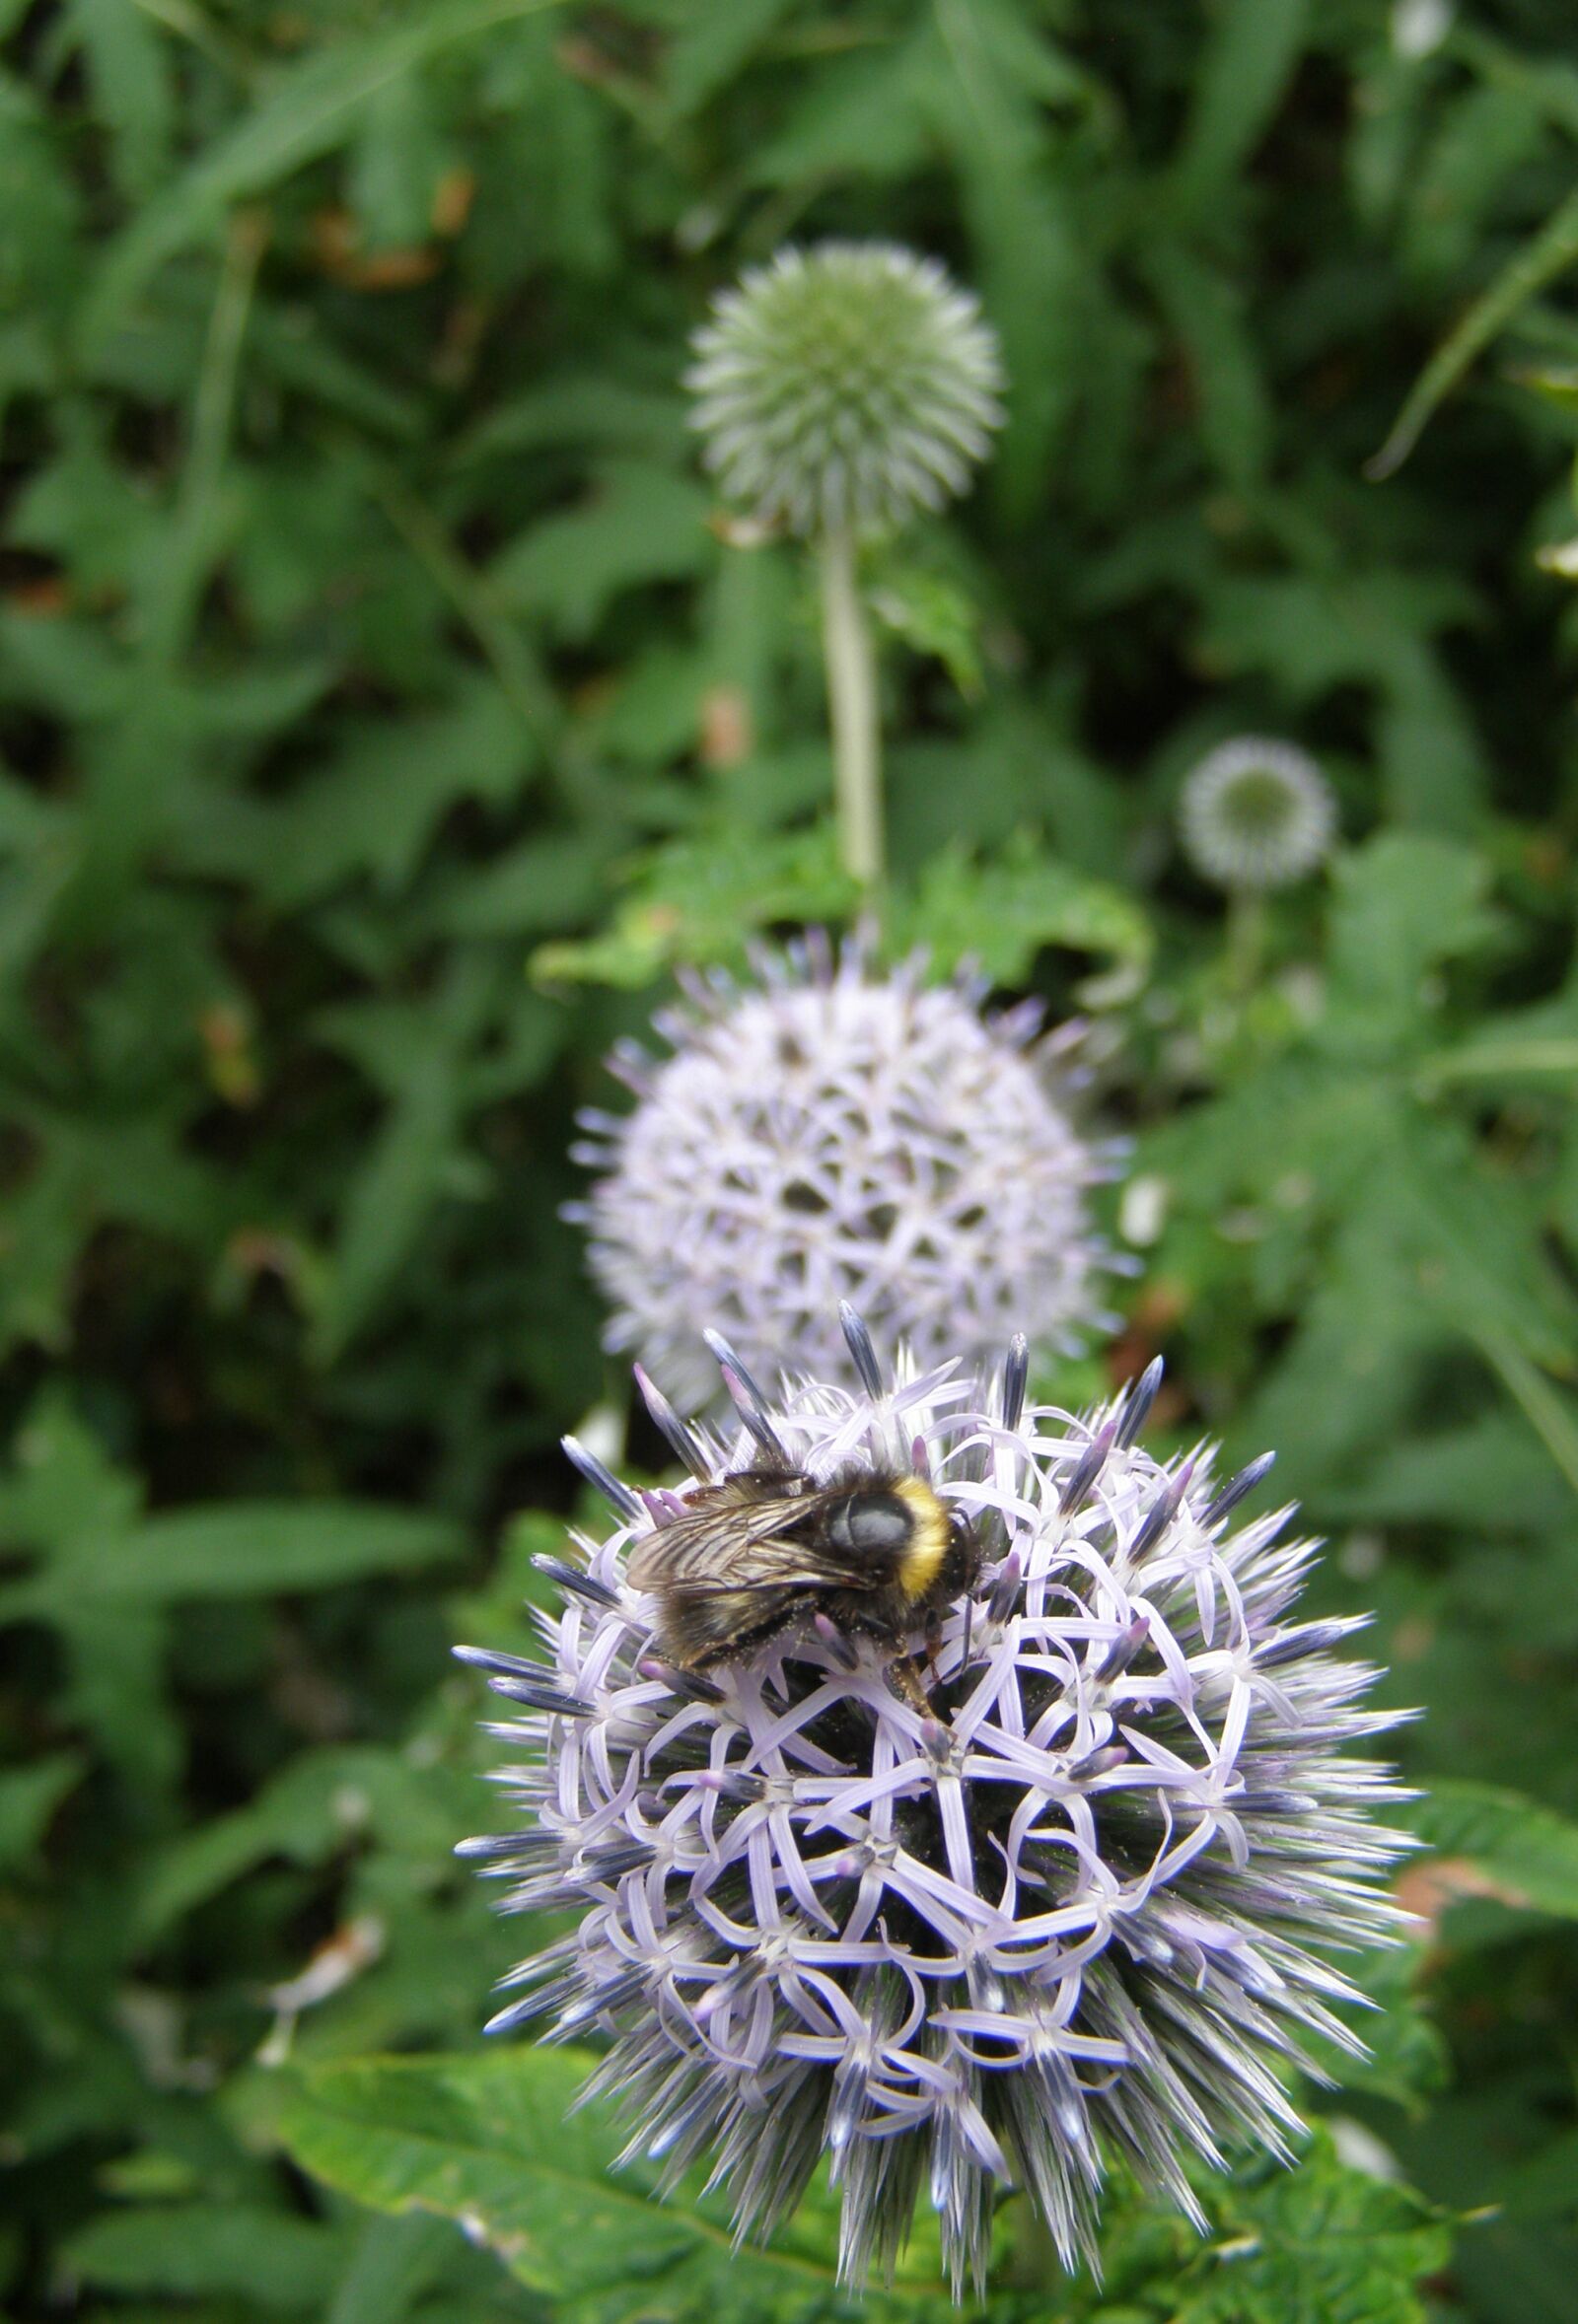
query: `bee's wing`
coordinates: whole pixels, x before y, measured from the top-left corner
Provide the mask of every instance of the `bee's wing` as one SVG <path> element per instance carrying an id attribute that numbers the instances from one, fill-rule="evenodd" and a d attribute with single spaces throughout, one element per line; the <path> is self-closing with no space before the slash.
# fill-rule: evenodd
<path id="1" fill-rule="evenodd" d="M 713 1501 L 709 1493 L 707 1505 L 663 1525 L 632 1546 L 626 1577 L 636 1589 L 669 1591 L 688 1598 L 723 1593 L 791 1591 L 825 1585 L 853 1589 L 878 1585 L 883 1576 L 864 1573 L 858 1564 L 785 1535 L 782 1529 L 789 1516 L 805 1516 L 804 1506 L 776 1499 L 743 1509 L 735 1497 Z"/>

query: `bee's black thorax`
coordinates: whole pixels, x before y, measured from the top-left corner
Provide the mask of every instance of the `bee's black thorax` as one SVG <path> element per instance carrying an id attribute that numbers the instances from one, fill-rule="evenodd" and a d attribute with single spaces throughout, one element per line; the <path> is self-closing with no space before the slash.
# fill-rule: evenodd
<path id="1" fill-rule="evenodd" d="M 742 1657 L 781 1632 L 821 1615 L 846 1635 L 871 1637 L 900 1654 L 972 1581 L 979 1554 L 969 1529 L 922 1477 L 857 1470 L 821 1484 L 798 1472 L 763 1469 L 738 1472 L 706 1492 L 704 1510 L 661 1531 L 640 1563 L 660 1595 L 665 1649 L 681 1667 L 699 1669 Z M 765 1539 L 758 1520 L 768 1511 L 776 1513 Z"/>

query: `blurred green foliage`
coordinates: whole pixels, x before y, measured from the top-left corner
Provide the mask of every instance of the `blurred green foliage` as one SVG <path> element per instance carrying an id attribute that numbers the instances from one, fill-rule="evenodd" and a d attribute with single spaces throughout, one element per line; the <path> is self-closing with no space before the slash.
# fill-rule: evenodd
<path id="1" fill-rule="evenodd" d="M 886 551 L 870 582 L 885 635 L 896 946 L 919 939 L 1096 1020 L 1106 1115 L 1135 1136 L 1141 1272 L 1119 1346 L 1047 1381 L 1074 1401 L 1166 1349 L 1158 1434 L 1266 1444 L 1334 1546 L 1318 1590 L 1332 1610 L 1376 1603 L 1390 1700 L 1429 1706 L 1403 1754 L 1425 1782 L 1422 1952 L 1376 1975 L 1393 2011 L 1308 2168 L 1216 2191 L 1209 2241 L 1115 2204 L 1106 2293 L 1070 2292 L 1077 2316 L 1537 2319 L 1578 2315 L 1578 984 L 1574 968 L 1574 618 L 1552 548 L 1571 532 L 1578 68 L 1564 0 L 0 0 L 0 1400 L 12 1449 L 0 1497 L 0 2059 L 4 2312 L 216 2324 L 680 2315 L 718 2304 L 716 2225 L 585 2182 L 550 2202 L 533 2171 L 594 2171 L 599 2138 L 557 2147 L 563 2061 L 475 2059 L 485 1990 L 525 1935 L 494 1924 L 448 1851 L 482 1820 L 472 1687 L 444 1673 L 450 1635 L 515 1640 L 531 1568 L 569 1493 L 553 1442 L 600 1397 L 624 1405 L 561 1204 L 572 1116 L 680 962 L 738 957 L 751 931 L 843 920 L 809 579 L 786 545 L 733 546 L 695 470 L 677 378 L 710 291 L 791 236 L 881 233 L 936 252 L 978 289 L 1006 346 L 1011 422 L 976 499 Z M 1339 792 L 1347 846 L 1328 880 L 1276 903 L 1265 976 L 1246 997 L 1225 970 L 1221 905 L 1181 868 L 1170 825 L 1181 775 L 1205 746 L 1236 731 L 1289 732 L 1319 753 Z M 834 2312 L 818 2216 L 729 2285 L 775 2315 Z M 1047 2313 L 1010 2204 L 996 2314 Z M 1349 2166 L 1365 2131 L 1461 2228 Z M 561 2200 L 625 2221 L 589 2252 L 562 2239 Z M 923 2246 L 886 2312 L 928 2314 Z M 390 2152 L 414 2091 L 430 2151 Z M 442 2061 L 351 2068 L 337 2059 L 437 2048 Z M 430 2211 L 497 2237 L 515 2273 Z"/>

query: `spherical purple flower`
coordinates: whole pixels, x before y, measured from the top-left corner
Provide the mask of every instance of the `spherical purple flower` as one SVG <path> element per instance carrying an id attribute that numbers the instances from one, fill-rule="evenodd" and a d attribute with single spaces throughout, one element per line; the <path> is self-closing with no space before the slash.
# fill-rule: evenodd
<path id="1" fill-rule="evenodd" d="M 616 1528 L 576 1566 L 548 1560 L 566 1602 L 542 1620 L 544 1662 L 463 1650 L 519 1712 L 496 1731 L 519 1750 L 499 1775 L 524 1828 L 462 1846 L 507 1883 L 503 1909 L 572 1908 L 576 1929 L 514 1972 L 497 2030 L 542 2018 L 551 2037 L 598 2037 L 606 2047 L 589 2088 L 615 2096 L 632 2128 L 627 2155 L 663 2156 L 674 2175 L 704 2154 L 733 2192 L 739 2231 L 764 2233 L 791 2210 L 824 2154 L 842 2197 L 841 2272 L 852 2284 L 896 2261 L 922 2186 L 937 2210 L 955 2290 L 983 2276 L 994 2191 L 1017 2181 L 1042 2213 L 1065 2265 L 1093 2255 L 1099 2191 L 1112 2159 L 1199 2220 L 1184 2162 L 1248 2140 L 1283 2155 L 1300 2126 L 1283 2075 L 1310 2036 L 1361 2049 L 1330 2006 L 1356 1997 L 1326 1954 L 1390 1940 L 1402 1917 L 1377 1883 L 1404 1842 L 1369 1814 L 1399 1796 L 1383 1767 L 1339 1748 L 1395 1723 L 1360 1706 L 1375 1673 L 1332 1653 L 1356 1622 L 1291 1619 L 1315 1545 L 1282 1538 L 1289 1511 L 1229 1522 L 1267 1461 L 1217 1487 L 1204 1449 L 1165 1468 L 1135 1444 L 1157 1375 L 1093 1417 L 1024 1408 L 1024 1341 L 991 1395 L 953 1364 L 885 1383 L 863 1326 L 847 1317 L 859 1387 L 807 1378 L 769 1407 L 726 1345 L 721 1352 L 744 1426 L 732 1445 L 683 1424 L 653 1390 L 653 1412 L 691 1474 L 678 1488 L 636 1496 L 574 1448 L 615 1509 Z M 695 1678 L 654 1658 L 654 1604 L 625 1582 L 630 1547 L 680 1517 L 691 1493 L 765 1462 L 811 1478 L 917 1474 L 974 1529 L 979 1578 L 933 1634 L 893 1645 L 808 1617 Z"/>
<path id="2" fill-rule="evenodd" d="M 1088 1188 L 1113 1172 L 1116 1148 L 1088 1142 L 1071 1119 L 1079 1025 L 1041 1034 L 1038 1003 L 987 1017 L 982 982 L 925 985 L 921 959 L 879 974 L 854 945 L 835 962 L 817 943 L 758 960 L 759 985 L 741 989 L 724 976 L 688 984 L 689 1008 L 665 1011 L 655 1021 L 675 1053 L 659 1062 L 629 1044 L 610 1061 L 640 1100 L 629 1116 L 588 1113 L 577 1159 L 606 1173 L 571 1217 L 590 1224 L 590 1264 L 612 1308 L 605 1345 L 638 1354 L 686 1409 L 699 1409 L 717 1390 L 699 1326 L 716 1323 L 764 1375 L 790 1364 L 824 1377 L 852 1376 L 834 1315 L 847 1299 L 882 1336 L 907 1342 L 923 1365 L 953 1354 L 971 1367 L 989 1361 L 1014 1329 L 1066 1353 L 1088 1325 L 1112 1326 L 1098 1296 L 1101 1271 L 1112 1263 L 1088 1219 Z"/>

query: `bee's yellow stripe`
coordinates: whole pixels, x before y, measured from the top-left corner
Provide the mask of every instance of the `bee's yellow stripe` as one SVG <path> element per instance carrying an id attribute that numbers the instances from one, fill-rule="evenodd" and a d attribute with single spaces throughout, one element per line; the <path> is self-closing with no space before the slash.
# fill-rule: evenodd
<path id="1" fill-rule="evenodd" d="M 950 1527 L 947 1510 L 928 1484 L 916 1476 L 896 1480 L 893 1490 L 909 1511 L 913 1524 L 910 1538 L 900 1557 L 898 1582 L 906 1597 L 917 1600 L 926 1594 L 936 1580 L 950 1544 Z"/>

